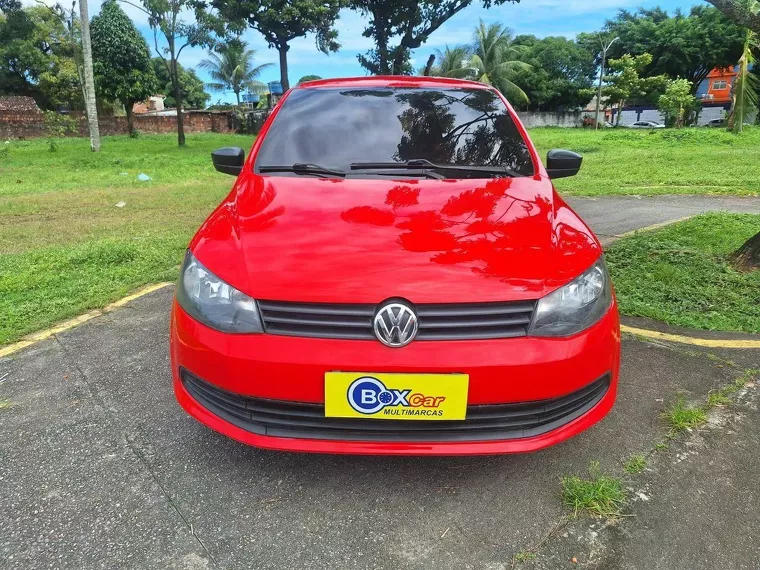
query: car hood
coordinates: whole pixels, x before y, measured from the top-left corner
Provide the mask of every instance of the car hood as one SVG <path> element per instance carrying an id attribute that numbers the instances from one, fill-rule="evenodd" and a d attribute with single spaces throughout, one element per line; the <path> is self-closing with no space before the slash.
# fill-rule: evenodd
<path id="1" fill-rule="evenodd" d="M 495 301 L 536 299 L 566 283 L 587 269 L 601 254 L 599 243 L 584 223 L 554 192 L 551 182 L 544 177 L 456 180 L 327 179 L 295 176 L 242 175 L 230 194 L 205 222 L 191 244 L 191 250 L 201 262 L 222 279 L 251 296 L 259 299 L 313 302 L 376 303 L 392 297 L 401 297 L 417 303 Z"/>

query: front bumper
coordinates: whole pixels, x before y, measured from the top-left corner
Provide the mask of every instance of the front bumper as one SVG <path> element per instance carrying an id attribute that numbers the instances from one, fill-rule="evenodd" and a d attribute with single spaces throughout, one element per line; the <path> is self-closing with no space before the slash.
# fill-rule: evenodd
<path id="1" fill-rule="evenodd" d="M 550 446 L 583 431 L 601 419 L 611 408 L 616 397 L 620 348 L 619 322 L 615 305 L 595 326 L 569 339 L 524 338 L 471 341 L 417 341 L 399 350 L 386 347 L 378 342 L 287 337 L 274 335 L 229 335 L 210 329 L 188 316 L 175 302 L 172 310 L 171 353 L 175 395 L 184 409 L 202 423 L 232 438 L 257 447 L 291 451 L 337 453 L 435 455 L 511 453 L 530 451 Z M 435 422 L 392 422 L 384 420 L 359 420 L 372 425 L 324 423 L 326 419 L 317 417 L 324 401 L 324 372 L 335 371 L 444 373 L 457 372 L 469 374 L 468 419 L 484 411 L 513 414 L 466 434 Z M 271 410 L 263 409 L 263 415 L 236 417 L 234 404 L 244 408 L 268 403 L 297 415 L 312 414 L 311 420 L 287 427 L 293 415 L 268 425 L 260 419 L 272 417 Z M 534 415 L 545 408 L 568 412 L 545 416 L 543 420 L 514 428 L 514 410 Z M 183 382 L 181 369 L 188 371 L 202 384 Z"/>

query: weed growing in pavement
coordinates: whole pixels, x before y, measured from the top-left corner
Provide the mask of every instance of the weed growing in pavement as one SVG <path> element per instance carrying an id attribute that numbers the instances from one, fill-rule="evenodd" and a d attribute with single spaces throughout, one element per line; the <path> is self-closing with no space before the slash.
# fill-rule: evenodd
<path id="1" fill-rule="evenodd" d="M 537 557 L 537 553 L 530 551 L 522 551 L 517 553 L 514 557 L 517 562 L 523 562 L 533 560 Z"/>
<path id="2" fill-rule="evenodd" d="M 685 430 L 701 425 L 707 421 L 707 412 L 714 407 L 728 405 L 732 402 L 730 396 L 745 386 L 760 374 L 760 369 L 746 369 L 741 376 L 719 390 L 710 391 L 703 406 L 688 406 L 683 397 L 679 396 L 673 405 L 661 415 L 671 429 L 669 437 L 673 437 Z"/>
<path id="3" fill-rule="evenodd" d="M 675 435 L 687 429 L 693 428 L 706 422 L 707 418 L 706 413 L 704 408 L 700 406 L 690 406 L 686 404 L 683 396 L 679 396 L 673 405 L 662 414 L 663 419 L 670 427 L 671 431 L 671 435 Z"/>
<path id="4" fill-rule="evenodd" d="M 621 481 L 616 478 L 601 474 L 599 462 L 591 462 L 589 469 L 589 478 L 585 479 L 575 476 L 570 476 L 562 478 L 563 499 L 566 506 L 573 510 L 575 516 L 584 513 L 599 517 L 612 517 L 619 516 L 626 501 L 626 492 Z"/>
<path id="5" fill-rule="evenodd" d="M 717 406 L 726 406 L 731 403 L 731 399 L 721 390 L 719 391 L 711 391 L 708 395 L 706 402 L 706 408 L 710 409 Z"/>
<path id="6" fill-rule="evenodd" d="M 627 473 L 632 475 L 637 474 L 642 472 L 646 466 L 646 457 L 642 454 L 637 454 L 632 456 L 628 459 L 624 465 L 624 469 Z"/>

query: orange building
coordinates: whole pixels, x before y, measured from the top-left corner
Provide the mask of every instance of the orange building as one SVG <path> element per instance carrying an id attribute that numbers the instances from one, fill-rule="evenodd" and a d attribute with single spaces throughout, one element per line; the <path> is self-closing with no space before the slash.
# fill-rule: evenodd
<path id="1" fill-rule="evenodd" d="M 731 103 L 731 93 L 733 82 L 737 74 L 736 67 L 729 67 L 723 69 L 715 68 L 708 74 L 707 78 L 700 86 L 697 93 L 701 100 L 706 103 Z"/>

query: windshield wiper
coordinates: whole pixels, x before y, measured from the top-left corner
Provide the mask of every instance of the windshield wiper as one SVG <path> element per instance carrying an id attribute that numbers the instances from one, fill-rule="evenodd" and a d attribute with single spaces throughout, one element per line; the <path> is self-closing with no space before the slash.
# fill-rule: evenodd
<path id="1" fill-rule="evenodd" d="M 316 164 L 304 163 L 295 163 L 289 166 L 285 165 L 263 165 L 258 167 L 258 171 L 261 173 L 274 172 L 292 172 L 297 174 L 314 175 L 326 175 L 340 177 L 345 177 L 347 173 L 341 170 L 324 167 Z"/>
<path id="2" fill-rule="evenodd" d="M 486 173 L 501 174 L 512 177 L 516 177 L 523 176 L 519 173 L 506 167 L 492 166 L 468 165 L 463 165 L 439 163 L 434 163 L 426 159 L 411 159 L 404 162 L 363 162 L 351 163 L 350 168 L 354 170 L 391 169 L 420 169 L 445 170 L 467 172 L 481 172 Z"/>

